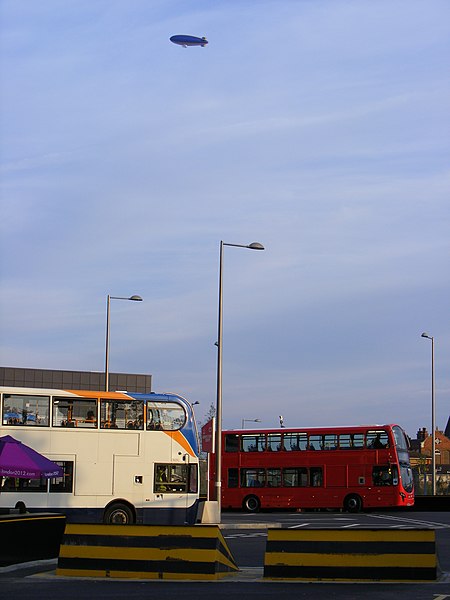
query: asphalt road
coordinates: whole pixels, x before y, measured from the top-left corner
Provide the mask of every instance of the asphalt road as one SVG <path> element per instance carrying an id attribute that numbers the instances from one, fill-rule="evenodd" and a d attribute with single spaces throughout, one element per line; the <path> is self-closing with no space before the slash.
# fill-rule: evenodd
<path id="1" fill-rule="evenodd" d="M 450 512 L 396 512 L 378 512 L 355 514 L 336 512 L 274 513 L 268 513 L 246 514 L 225 512 L 222 517 L 223 534 L 235 559 L 240 567 L 254 567 L 263 565 L 267 527 L 300 528 L 369 528 L 373 529 L 382 528 L 404 529 L 427 528 L 435 529 L 440 566 L 443 572 L 450 573 Z"/>
<path id="2" fill-rule="evenodd" d="M 228 600 L 245 596 L 246 600 L 271 600 L 281 598 L 313 600 L 326 598 L 341 600 L 364 596 L 364 600 L 400 600 L 450 600 L 450 512 L 428 513 L 378 512 L 356 515 L 341 513 L 262 513 L 254 515 L 246 515 L 238 513 L 224 513 L 222 519 L 222 532 L 241 571 L 216 582 L 119 580 L 115 579 L 57 578 L 52 564 L 33 565 L 24 569 L 0 571 L 0 597 L 10 600 L 82 600 L 87 599 L 112 600 L 119 598 L 129 600 L 155 598 L 164 600 L 183 595 L 183 600 L 208 600 L 212 597 L 216 600 Z M 356 528 L 360 527 L 401 529 L 432 527 L 436 532 L 439 561 L 443 574 L 438 582 L 425 583 L 311 583 L 262 581 L 261 577 L 268 526 L 280 526 L 288 528 Z"/>

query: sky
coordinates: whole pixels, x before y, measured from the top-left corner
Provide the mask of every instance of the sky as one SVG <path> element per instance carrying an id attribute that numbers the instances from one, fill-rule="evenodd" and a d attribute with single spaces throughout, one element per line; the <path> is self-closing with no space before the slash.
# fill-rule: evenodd
<path id="1" fill-rule="evenodd" d="M 105 369 L 106 297 L 140 295 L 144 302 L 111 301 L 110 372 L 151 373 L 155 392 L 176 392 L 195 403 L 200 422 L 216 402 L 218 283 L 220 242 L 245 245 L 257 241 L 265 246 L 264 252 L 225 245 L 223 263 L 223 427 L 240 428 L 243 419 L 261 419 L 246 426 L 276 427 L 282 414 L 285 426 L 304 426 L 399 423 L 413 438 L 420 427 L 431 429 L 431 340 L 420 337 L 424 331 L 435 338 L 436 425 L 444 430 L 450 413 L 450 323 L 449 319 L 450 147 L 450 5 L 447 0 L 196 0 L 0 0 L 0 145 L 1 169 L 0 244 L 0 366 L 96 371 Z M 182 48 L 168 41 L 174 33 L 207 36 L 207 47 Z"/>

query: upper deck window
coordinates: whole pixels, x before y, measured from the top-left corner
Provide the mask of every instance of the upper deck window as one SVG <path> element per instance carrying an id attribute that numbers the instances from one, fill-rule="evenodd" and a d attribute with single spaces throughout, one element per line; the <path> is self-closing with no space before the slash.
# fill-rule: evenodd
<path id="1" fill-rule="evenodd" d="M 268 433 L 267 438 L 267 450 L 272 451 L 277 451 L 281 450 L 282 446 L 281 445 L 281 434 Z"/>
<path id="2" fill-rule="evenodd" d="M 323 449 L 326 450 L 333 450 L 337 449 L 338 445 L 338 436 L 335 434 L 325 434 L 323 437 Z"/>
<path id="3" fill-rule="evenodd" d="M 152 430 L 157 430 L 172 431 L 181 429 L 186 424 L 186 414 L 184 408 L 180 405 L 173 402 L 156 401 L 152 402 L 147 402 L 147 429 Z"/>
<path id="4" fill-rule="evenodd" d="M 408 441 L 402 429 L 398 426 L 394 426 L 393 428 L 393 432 L 395 441 L 395 444 L 398 449 L 405 450 L 409 450 L 409 446 Z"/>
<path id="5" fill-rule="evenodd" d="M 315 434 L 313 435 L 309 435 L 308 448 L 310 450 L 322 450 L 323 448 L 323 437 L 324 436 Z"/>
<path id="6" fill-rule="evenodd" d="M 284 433 L 283 438 L 283 446 L 284 450 L 289 451 L 298 451 L 307 449 L 307 433 Z"/>
<path id="7" fill-rule="evenodd" d="M 238 452 L 239 450 L 239 436 L 236 434 L 228 434 L 226 435 L 225 436 L 225 452 Z"/>
<path id="8" fill-rule="evenodd" d="M 53 400 L 53 426 L 60 427 L 80 427 L 93 428 L 97 427 L 97 399 L 79 398 L 55 397 Z"/>
<path id="9" fill-rule="evenodd" d="M 50 398 L 47 396 L 31 395 L 13 394 L 4 394 L 2 410 L 3 418 L 3 425 L 24 426 L 49 426 L 49 412 Z"/>
<path id="10" fill-rule="evenodd" d="M 102 399 L 100 409 L 100 424 L 101 428 L 112 429 L 137 429 L 142 430 L 144 426 L 144 405 L 143 401 L 137 400 L 130 400 Z"/>
<path id="11" fill-rule="evenodd" d="M 366 442 L 367 448 L 372 449 L 381 449 L 388 448 L 389 446 L 388 433 L 384 430 L 369 430 L 366 435 Z"/>
<path id="12" fill-rule="evenodd" d="M 245 434 L 241 436 L 242 452 L 255 452 L 264 451 L 266 448 L 266 438 L 265 434 Z"/>
<path id="13" fill-rule="evenodd" d="M 360 433 L 351 434 L 344 433 L 339 435 L 339 448 L 344 450 L 353 449 L 362 449 L 364 446 L 364 434 Z"/>

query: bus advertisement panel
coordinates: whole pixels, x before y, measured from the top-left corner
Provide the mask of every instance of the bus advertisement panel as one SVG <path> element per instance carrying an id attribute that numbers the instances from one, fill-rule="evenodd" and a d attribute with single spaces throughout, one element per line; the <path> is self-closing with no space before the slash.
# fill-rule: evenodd
<path id="1" fill-rule="evenodd" d="M 153 524 L 191 524 L 196 522 L 199 495 L 198 438 L 192 404 L 182 397 L 174 394 L 108 392 L 0 387 L 0 436 L 9 435 L 21 441 L 59 465 L 63 467 L 63 476 L 50 479 L 22 479 L 10 477 L 0 478 L 0 508 L 24 507 L 30 511 L 47 511 L 65 513 L 68 522 L 138 523 Z"/>
<path id="2" fill-rule="evenodd" d="M 299 510 L 323 508 L 338 509 L 355 512 L 371 508 L 412 506 L 414 502 L 413 478 L 410 465 L 408 439 L 401 427 L 397 425 L 374 426 L 252 430 L 235 430 L 223 431 L 222 450 L 222 509 L 239 509 L 254 513 L 262 509 L 290 508 Z M 210 480 L 214 481 L 215 460 L 212 454 Z"/>

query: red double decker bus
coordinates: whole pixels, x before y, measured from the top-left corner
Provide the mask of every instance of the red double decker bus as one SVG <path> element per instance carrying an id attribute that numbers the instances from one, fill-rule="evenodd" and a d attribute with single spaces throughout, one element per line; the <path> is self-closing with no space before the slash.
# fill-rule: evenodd
<path id="1" fill-rule="evenodd" d="M 235 430 L 223 431 L 222 448 L 222 509 L 242 509 L 251 513 L 264 509 L 289 508 L 296 509 L 329 508 L 356 512 L 370 508 L 395 507 L 408 507 L 414 504 L 413 476 L 410 465 L 408 439 L 402 428 L 397 425 L 369 426 L 252 430 Z M 212 455 L 210 480 L 214 482 L 214 455 Z"/>

